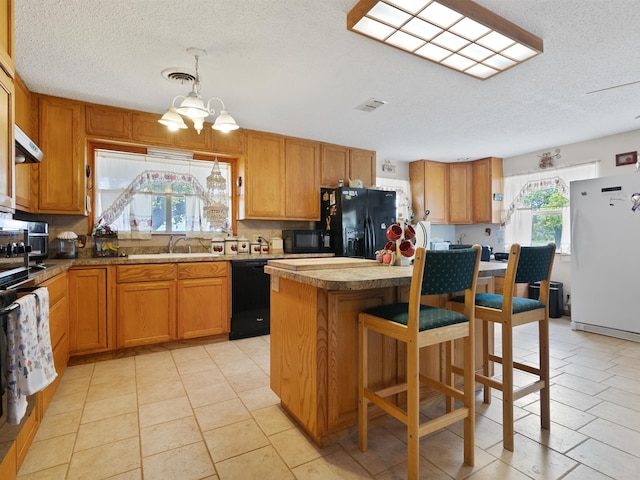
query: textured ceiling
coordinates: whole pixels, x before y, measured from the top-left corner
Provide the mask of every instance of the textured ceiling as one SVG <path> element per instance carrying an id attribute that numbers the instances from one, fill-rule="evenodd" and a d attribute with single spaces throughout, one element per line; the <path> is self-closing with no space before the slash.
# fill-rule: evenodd
<path id="1" fill-rule="evenodd" d="M 482 5 L 544 39 L 544 54 L 483 82 L 347 31 L 346 15 L 358 0 L 20 0 L 15 2 L 15 66 L 30 91 L 163 114 L 175 95 L 188 93 L 188 87 L 166 81 L 159 72 L 168 67 L 182 67 L 193 70 L 193 58 L 185 52 L 190 46 L 205 49 L 209 54 L 200 60 L 203 97 L 219 96 L 242 127 L 377 150 L 378 158 L 404 161 L 424 158 L 442 161 L 489 156 L 507 157 L 640 128 L 640 83 L 588 95 L 590 91 L 640 80 L 640 9 L 636 0 L 477 0 Z M 355 109 L 372 96 L 390 102 L 371 114 Z"/>

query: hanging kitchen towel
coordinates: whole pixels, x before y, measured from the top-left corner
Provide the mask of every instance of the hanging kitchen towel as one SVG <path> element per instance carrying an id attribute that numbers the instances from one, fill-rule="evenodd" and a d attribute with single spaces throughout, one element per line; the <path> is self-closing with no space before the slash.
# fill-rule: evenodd
<path id="1" fill-rule="evenodd" d="M 47 288 L 39 288 L 31 294 L 23 296 L 16 301 L 20 308 L 7 317 L 7 390 L 8 394 L 7 409 L 7 423 L 18 424 L 24 415 L 27 407 L 27 396 L 35 393 L 43 389 L 51 383 L 57 376 L 54 365 L 49 332 L 48 317 L 48 307 L 49 303 L 48 292 Z"/>

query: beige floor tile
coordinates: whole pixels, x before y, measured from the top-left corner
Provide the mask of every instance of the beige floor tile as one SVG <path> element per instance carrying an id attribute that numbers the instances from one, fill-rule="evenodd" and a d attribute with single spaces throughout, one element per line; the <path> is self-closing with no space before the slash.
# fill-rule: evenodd
<path id="1" fill-rule="evenodd" d="M 125 472 L 109 477 L 109 480 L 142 480 L 142 471 L 140 468 L 136 468 L 136 469 Z"/>
<path id="2" fill-rule="evenodd" d="M 298 429 L 289 429 L 273 435 L 269 437 L 271 443 L 289 467 L 293 468 L 323 456 L 329 455 L 343 449 L 338 444 L 321 449 L 309 438 Z"/>
<path id="3" fill-rule="evenodd" d="M 362 466 L 372 475 L 378 474 L 386 470 L 407 460 L 407 445 L 400 440 L 387 430 L 379 427 L 369 429 L 368 440 L 368 450 L 362 453 L 358 448 L 358 439 L 357 432 L 344 439 L 340 443 L 347 452 Z"/>
<path id="4" fill-rule="evenodd" d="M 75 411 L 66 412 L 56 415 L 50 415 L 48 414 L 42 419 L 36 435 L 34 441 L 43 440 L 59 436 L 77 432 L 79 427 L 82 414 L 82 410 L 73 410 Z"/>
<path id="5" fill-rule="evenodd" d="M 224 375 L 227 377 L 238 375 L 261 370 L 255 362 L 248 357 L 247 356 L 246 360 L 228 363 L 222 363 L 216 362 L 216 363 Z"/>
<path id="6" fill-rule="evenodd" d="M 219 365 L 229 363 L 243 362 L 251 359 L 233 342 L 221 342 L 205 346 L 205 349 L 212 359 Z"/>
<path id="7" fill-rule="evenodd" d="M 599 383 L 566 373 L 554 378 L 554 385 L 560 385 L 588 395 L 593 396 L 607 389 L 608 387 L 606 383 Z"/>
<path id="8" fill-rule="evenodd" d="M 596 399 L 605 400 L 611 403 L 619 405 L 633 410 L 640 411 L 640 395 L 637 395 L 618 389 L 612 387 L 600 393 L 596 397 Z"/>
<path id="9" fill-rule="evenodd" d="M 67 464 L 63 464 L 58 466 L 43 470 L 38 471 L 33 473 L 24 474 L 24 475 L 21 474 L 17 476 L 17 480 L 65 480 L 68 466 Z"/>
<path id="10" fill-rule="evenodd" d="M 561 480 L 611 480 L 611 477 L 607 476 L 588 467 L 584 465 L 579 465 Z"/>
<path id="11" fill-rule="evenodd" d="M 280 405 L 273 405 L 265 408 L 252 411 L 251 413 L 258 424 L 267 436 L 293 428 L 295 428 L 296 425 L 290 417 L 284 411 Z"/>
<path id="12" fill-rule="evenodd" d="M 344 480 L 355 480 L 368 479 L 372 478 L 354 459 L 341 449 L 333 453 L 324 457 L 320 457 L 292 469 L 297 480 L 323 480 L 327 479 Z M 434 480 L 445 480 L 445 477 L 440 478 L 433 476 L 422 475 L 427 470 L 421 470 L 421 474 L 421 478 L 428 478 Z M 383 476 L 376 477 L 380 479 L 390 480 L 397 477 L 388 477 Z M 403 477 L 398 477 L 398 480 L 406 478 L 406 472 Z"/>
<path id="13" fill-rule="evenodd" d="M 485 467 L 480 470 L 473 473 L 469 476 L 465 478 L 469 480 L 529 480 L 530 478 L 522 473 L 499 460 L 495 460 Z"/>
<path id="14" fill-rule="evenodd" d="M 95 363 L 89 363 L 85 364 L 72 366 L 67 367 L 63 375 L 63 380 L 62 378 L 61 383 L 68 381 L 75 380 L 82 378 L 90 378 L 93 374 Z"/>
<path id="15" fill-rule="evenodd" d="M 636 410 L 631 409 L 605 401 L 604 401 L 587 411 L 589 413 L 610 421 L 619 425 L 623 425 L 640 433 L 640 413 Z"/>
<path id="16" fill-rule="evenodd" d="M 19 473 L 21 475 L 32 473 L 69 463 L 71 457 L 76 436 L 75 434 L 70 434 L 59 436 L 41 441 L 33 442 L 20 468 Z"/>
<path id="17" fill-rule="evenodd" d="M 176 380 L 176 381 L 157 383 L 151 383 L 138 385 L 137 387 L 138 405 L 148 404 L 179 397 L 185 396 L 186 392 L 181 382 Z"/>
<path id="18" fill-rule="evenodd" d="M 269 353 L 269 344 L 263 341 L 261 337 L 250 337 L 252 338 L 241 339 L 234 342 L 237 347 L 242 351 L 249 356 L 252 356 L 265 353 Z"/>
<path id="19" fill-rule="evenodd" d="M 586 411 L 603 401 L 595 397 L 591 396 L 569 388 L 559 385 L 552 385 L 550 391 L 551 399 L 572 407 L 585 411 Z"/>
<path id="20" fill-rule="evenodd" d="M 225 377 L 218 367 L 212 363 L 210 367 L 205 370 L 196 371 L 187 374 L 181 375 L 182 382 L 185 388 L 199 388 L 205 386 L 218 384 L 226 381 Z"/>
<path id="21" fill-rule="evenodd" d="M 504 449 L 502 444 L 495 446 L 488 450 L 488 453 L 498 458 L 512 467 L 534 479 L 539 480 L 559 479 L 574 468 L 578 464 L 570 458 L 547 448 L 521 435 L 516 434 L 514 440 L 514 453 Z"/>
<path id="22" fill-rule="evenodd" d="M 608 360 L 593 357 L 586 354 L 576 354 L 572 356 L 564 359 L 574 364 L 582 365 L 588 367 L 605 371 L 615 365 L 614 363 Z"/>
<path id="23" fill-rule="evenodd" d="M 84 391 L 68 394 L 55 394 L 47 410 L 47 414 L 54 415 L 77 410 L 83 410 L 87 393 Z"/>
<path id="24" fill-rule="evenodd" d="M 138 437 L 139 433 L 137 412 L 107 418 L 100 420 L 80 425 L 74 450 L 76 452 L 111 443 L 133 437 Z"/>
<path id="25" fill-rule="evenodd" d="M 605 371 L 596 369 L 582 365 L 574 364 L 568 364 L 561 368 L 562 372 L 566 373 L 589 380 L 596 382 L 601 382 L 614 375 L 614 371 L 613 373 L 612 370 L 615 366 Z"/>
<path id="26" fill-rule="evenodd" d="M 640 395 L 640 381 L 629 378 L 622 376 L 616 375 L 609 378 L 602 382 L 608 386 L 616 388 L 631 393 L 635 395 Z"/>
<path id="27" fill-rule="evenodd" d="M 280 398 L 273 392 L 269 386 L 264 386 L 256 389 L 239 392 L 238 395 L 249 411 L 260 409 L 272 405 L 280 404 Z"/>
<path id="28" fill-rule="evenodd" d="M 194 409 L 195 414 L 200 428 L 202 432 L 234 423 L 251 418 L 250 413 L 238 398 L 229 400 L 210 405 L 208 405 Z"/>
<path id="29" fill-rule="evenodd" d="M 607 370 L 606 372 L 609 373 L 637 381 L 640 381 L 640 372 L 637 367 L 638 362 L 639 358 L 629 357 L 617 357 L 615 366 Z M 624 363 L 619 362 L 620 359 L 623 359 Z"/>
<path id="30" fill-rule="evenodd" d="M 216 469 L 221 480 L 253 479 L 266 480 L 281 480 L 294 479 L 293 475 L 282 460 L 278 455 L 272 446 L 267 446 L 229 459 L 216 464 Z"/>
<path id="31" fill-rule="evenodd" d="M 88 403 L 85 406 L 82 418 L 81 423 L 87 423 L 111 417 L 122 415 L 129 413 L 135 413 L 137 410 L 137 401 L 135 393 L 131 394 L 127 394 L 106 399 Z"/>
<path id="32" fill-rule="evenodd" d="M 567 453 L 567 456 L 597 471 L 609 476 L 614 479 L 636 479 L 640 470 L 640 458 L 621 451 L 615 448 L 593 439 L 590 439 L 585 442 L 574 449 Z"/>
<path id="33" fill-rule="evenodd" d="M 204 362 L 212 360 L 209 355 L 203 346 L 198 345 L 190 347 L 175 349 L 170 352 L 176 364 L 185 363 L 200 362 Z"/>
<path id="34" fill-rule="evenodd" d="M 207 447 L 215 463 L 234 457 L 265 446 L 269 445 L 269 440 L 262 431 L 253 419 L 248 419 L 229 425 L 204 432 L 204 436 Z"/>
<path id="35" fill-rule="evenodd" d="M 586 440 L 586 436 L 573 430 L 558 424 L 552 422 L 550 430 L 545 430 L 541 428 L 540 419 L 539 415 L 531 414 L 515 422 L 514 427 L 515 432 L 523 435 L 543 445 L 545 445 L 558 452 L 565 453 L 580 443 Z"/>
<path id="36" fill-rule="evenodd" d="M 217 368 L 215 363 L 208 355 L 205 360 L 199 361 L 191 361 L 179 363 L 177 361 L 176 366 L 180 375 L 183 376 L 192 373 L 209 370 L 213 368 Z"/>
<path id="37" fill-rule="evenodd" d="M 142 428 L 140 432 L 142 455 L 144 457 L 148 456 L 194 443 L 201 442 L 203 439 L 194 416 L 186 417 L 162 423 Z"/>
<path id="38" fill-rule="evenodd" d="M 481 415 L 476 415 L 475 428 L 475 445 L 483 449 L 487 449 L 496 444 L 503 441 L 503 432 L 502 425 L 488 418 Z M 464 422 L 460 421 L 446 428 L 463 438 Z"/>
<path id="39" fill-rule="evenodd" d="M 93 402 L 106 399 L 120 395 L 136 393 L 136 384 L 135 379 L 132 375 L 131 377 L 119 379 L 114 379 L 110 381 L 105 381 L 101 383 L 92 383 L 89 388 L 86 401 L 89 402 Z"/>
<path id="40" fill-rule="evenodd" d="M 455 478 L 464 478 L 472 473 L 480 470 L 489 464 L 494 461 L 494 457 L 482 449 L 476 448 L 474 453 L 475 459 L 475 465 L 472 467 L 464 463 L 464 459 L 463 438 L 445 429 L 424 437 L 420 441 L 420 456 L 425 459 L 446 473 Z"/>
<path id="41" fill-rule="evenodd" d="M 173 366 L 169 368 L 149 369 L 136 371 L 136 382 L 138 386 L 142 386 L 151 384 L 158 385 L 156 384 L 175 382 L 180 382 L 180 376 L 176 367 Z"/>
<path id="42" fill-rule="evenodd" d="M 135 362 L 135 367 L 137 372 L 141 370 L 153 370 L 171 368 L 175 368 L 175 363 L 171 351 L 163 351 L 161 352 L 148 353 L 141 355 L 134 356 Z"/>
<path id="43" fill-rule="evenodd" d="M 551 417 L 551 421 L 558 424 L 573 430 L 577 430 L 595 419 L 595 416 L 583 411 L 561 403 L 551 400 L 550 405 Z M 525 407 L 526 410 L 539 416 L 540 414 L 540 402 L 537 401 Z"/>
<path id="44" fill-rule="evenodd" d="M 491 404 L 480 403 L 476 403 L 476 413 L 492 420 L 500 425 L 503 423 L 502 400 L 496 396 L 493 396 Z M 514 421 L 529 414 L 529 412 L 521 408 L 514 405 Z M 491 391 L 495 393 L 495 389 Z"/>
<path id="45" fill-rule="evenodd" d="M 187 389 L 187 394 L 193 408 L 196 408 L 221 402 L 222 401 L 238 398 L 236 393 L 230 385 L 225 380 L 221 383 L 197 387 L 191 387 Z"/>
<path id="46" fill-rule="evenodd" d="M 141 428 L 185 417 L 191 416 L 193 413 L 191 406 L 186 396 L 182 396 L 144 405 L 140 405 L 139 410 L 139 420 Z"/>
<path id="47" fill-rule="evenodd" d="M 143 458 L 143 468 L 145 479 L 165 479 L 198 480 L 208 476 L 214 475 L 215 471 L 204 442 L 198 442 Z"/>
<path id="48" fill-rule="evenodd" d="M 56 389 L 56 395 L 64 395 L 78 393 L 84 393 L 88 392 L 89 387 L 91 379 L 91 375 L 79 377 L 72 377 L 68 379 L 64 374 L 63 377 L 58 385 Z"/>
<path id="49" fill-rule="evenodd" d="M 139 439 L 135 437 L 73 453 L 74 454 L 69 467 L 68 480 L 97 480 L 109 478 L 117 474 L 125 473 L 140 467 L 140 458 Z"/>
<path id="50" fill-rule="evenodd" d="M 611 422 L 600 418 L 580 429 L 580 433 L 588 436 L 603 443 L 636 456 L 640 455 L 640 432 Z"/>
<path id="51" fill-rule="evenodd" d="M 269 376 L 260 370 L 256 370 L 243 374 L 231 376 L 227 376 L 227 380 L 236 392 L 240 392 L 257 388 L 269 385 L 270 381 Z"/>

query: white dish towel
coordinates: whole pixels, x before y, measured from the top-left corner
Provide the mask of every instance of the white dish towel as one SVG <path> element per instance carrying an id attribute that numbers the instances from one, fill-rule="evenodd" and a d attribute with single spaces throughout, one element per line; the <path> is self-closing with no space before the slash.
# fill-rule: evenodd
<path id="1" fill-rule="evenodd" d="M 19 424 L 26 411 L 27 405 L 27 397 L 47 387 L 57 376 L 54 363 L 50 337 L 49 320 L 49 297 L 48 290 L 44 287 L 36 289 L 32 294 L 24 295 L 15 301 L 21 307 L 7 318 L 7 387 L 8 394 L 7 411 L 7 424 Z"/>

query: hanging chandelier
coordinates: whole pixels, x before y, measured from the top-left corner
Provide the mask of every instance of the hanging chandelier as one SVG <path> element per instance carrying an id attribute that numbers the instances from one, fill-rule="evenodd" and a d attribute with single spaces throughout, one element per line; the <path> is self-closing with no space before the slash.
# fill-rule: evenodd
<path id="1" fill-rule="evenodd" d="M 207 51 L 196 48 L 190 48 L 186 51 L 195 57 L 195 76 L 179 72 L 175 72 L 171 69 L 163 70 L 163 77 L 166 72 L 166 78 L 192 81 L 192 89 L 187 96 L 179 95 L 174 98 L 171 106 L 158 122 L 166 126 L 172 131 L 188 128 L 182 117 L 186 117 L 192 120 L 195 129 L 199 135 L 203 127 L 205 118 L 217 114 L 211 106 L 213 101 L 219 101 L 222 107 L 218 116 L 213 124 L 212 129 L 224 132 L 228 132 L 240 128 L 236 122 L 226 109 L 224 102 L 218 97 L 211 97 L 205 105 L 202 99 L 200 88 L 199 65 L 199 57 L 205 55 Z M 182 99 L 180 105 L 176 107 L 176 100 Z"/>
<path id="2" fill-rule="evenodd" d="M 204 215 L 209 223 L 211 229 L 216 229 L 225 228 L 228 218 L 229 210 L 228 201 L 227 182 L 221 173 L 219 163 L 216 157 L 212 168 L 211 173 L 206 180 L 209 204 L 203 207 Z"/>

